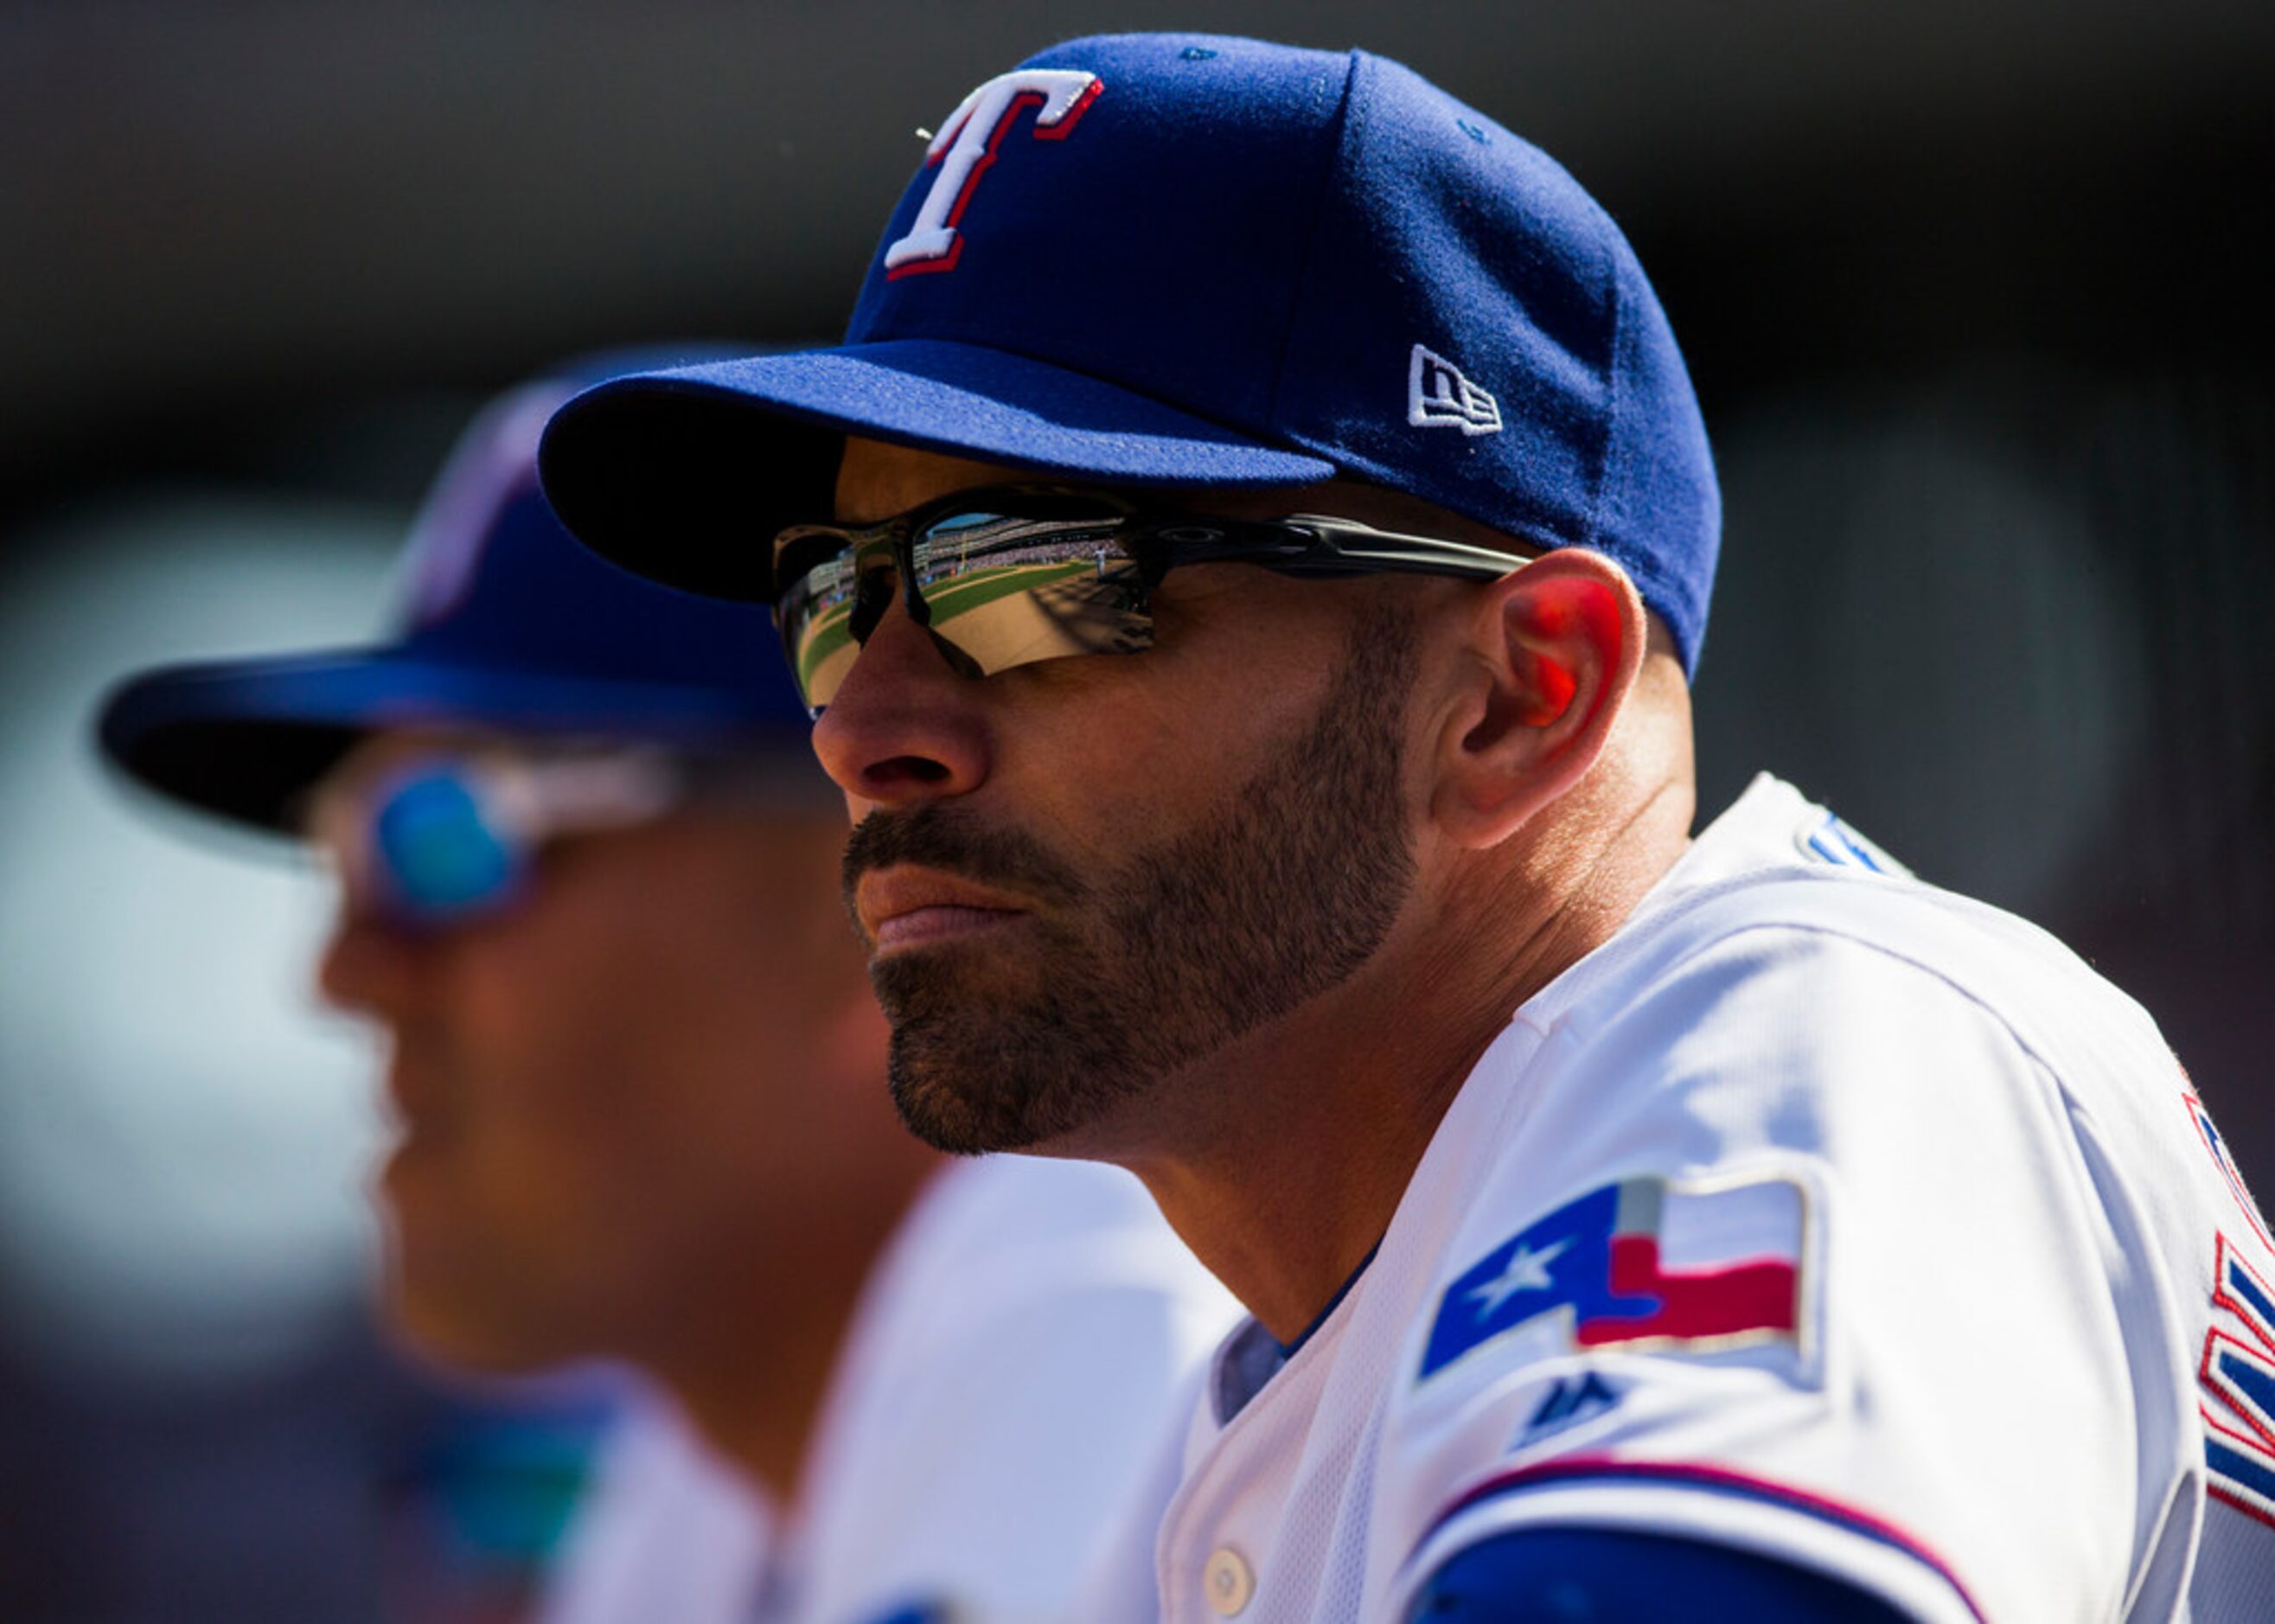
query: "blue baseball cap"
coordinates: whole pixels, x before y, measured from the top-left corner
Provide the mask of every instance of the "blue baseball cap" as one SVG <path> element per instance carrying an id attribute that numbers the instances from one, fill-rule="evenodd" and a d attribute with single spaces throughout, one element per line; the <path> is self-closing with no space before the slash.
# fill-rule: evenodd
<path id="1" fill-rule="evenodd" d="M 1172 487 L 1305 486 L 1341 475 L 1413 495 L 1538 548 L 1588 546 L 1619 562 L 1696 667 L 1720 532 L 1719 492 L 1696 396 L 1665 314 L 1630 247 L 1607 215 L 1546 155 L 1391 60 L 1218 36 L 1136 34 L 1055 46 L 979 87 L 941 125 L 888 227 L 841 346 L 642 373 L 601 384 L 569 403 L 548 427 L 540 454 L 544 484 L 571 532 L 604 555 L 661 581 L 732 599 L 770 597 L 769 541 L 781 525 L 828 517 L 839 448 L 850 434 L 1091 482 Z"/>
<path id="2" fill-rule="evenodd" d="M 260 829 L 293 831 L 302 796 L 361 738 L 380 729 L 437 726 L 708 748 L 774 748 L 810 771 L 809 721 L 763 610 L 669 591 L 609 565 L 577 544 L 558 524 L 537 484 L 534 459 L 539 433 L 548 414 L 585 383 L 639 363 L 623 356 L 583 361 L 517 389 L 493 403 L 465 433 L 434 487 L 406 547 L 393 637 L 375 646 L 162 668 L 131 677 L 107 697 L 97 726 L 102 752 L 132 777 L 170 799 Z"/>

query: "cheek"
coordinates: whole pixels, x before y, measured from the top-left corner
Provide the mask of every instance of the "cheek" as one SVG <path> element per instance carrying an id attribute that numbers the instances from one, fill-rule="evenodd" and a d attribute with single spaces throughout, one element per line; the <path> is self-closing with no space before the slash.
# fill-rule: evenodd
<path id="1" fill-rule="evenodd" d="M 1085 657 L 1054 661 L 990 680 L 1007 683 L 992 776 L 1038 820 L 1035 832 L 1047 840 L 1055 829 L 1130 845 L 1149 844 L 1221 807 L 1272 750 L 1310 723 L 1326 691 L 1334 656 L 1310 646 L 1273 637 L 1269 625 L 1255 628 L 1254 647 L 1234 661 L 1221 652 L 1237 628 L 1167 627 L 1162 646 L 1143 655 Z"/>
<path id="2" fill-rule="evenodd" d="M 575 1074 L 574 1056 L 592 1045 L 592 1024 L 607 1006 L 608 963 L 604 950 L 579 943 L 573 932 L 525 927 L 523 920 L 506 921 L 467 958 L 452 1005 L 455 1031 L 466 1062 L 496 1082 L 491 1091 L 501 1104 L 533 1110 L 554 1076 L 556 1089 Z"/>
<path id="3" fill-rule="evenodd" d="M 796 1136 L 767 1131 L 769 1117 L 790 1117 L 768 1086 L 784 1069 L 779 1052 L 796 1041 L 753 922 L 765 918 L 764 901 L 726 865 L 673 865 L 644 863 L 628 893 L 611 876 L 565 877 L 543 941 L 491 984 L 484 1026 L 518 1079 L 499 1099 L 500 1131 L 511 1130 L 524 1157 L 614 1208 L 606 1221 L 630 1230 L 670 1224 L 675 1211 L 719 1200 L 722 1188 L 745 1190 L 767 1154 L 795 1154 Z"/>
<path id="4" fill-rule="evenodd" d="M 646 1131 L 639 1106 L 640 1033 L 646 1024 L 636 987 L 625 986 L 625 965 L 637 962 L 621 942 L 578 929 L 573 913 L 540 909 L 525 920 L 503 921 L 469 953 L 456 986 L 446 1039 L 465 1097 L 462 1123 L 467 1155 L 502 1206 L 569 1229 L 589 1220 L 597 1200 L 610 1201 L 623 1167 L 635 1162 Z"/>
<path id="5" fill-rule="evenodd" d="M 820 877 L 787 890 L 774 872 L 773 837 L 760 844 L 683 829 L 562 855 L 527 913 L 500 924 L 459 978 L 453 1035 L 460 1064 L 481 1097 L 476 1132 L 483 1173 L 511 1194 L 524 1221 L 556 1226 L 561 1247 L 584 1247 L 597 1274 L 671 1268 L 670 1253 L 746 1227 L 784 1191 L 827 1176 L 835 1122 L 813 1099 L 812 1033 L 800 1022 L 810 1001 L 812 919 L 792 929 L 790 902 L 819 915 L 848 983 L 861 988 L 861 956 L 836 907 L 834 824 L 806 865 Z M 890 1122 L 881 1080 L 870 1114 Z"/>

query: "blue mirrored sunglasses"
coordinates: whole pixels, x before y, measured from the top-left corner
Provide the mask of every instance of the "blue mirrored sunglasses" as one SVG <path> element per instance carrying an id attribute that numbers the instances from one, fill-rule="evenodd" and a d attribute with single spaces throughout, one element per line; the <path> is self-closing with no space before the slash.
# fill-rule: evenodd
<path id="1" fill-rule="evenodd" d="M 718 775 L 661 752 L 617 751 L 551 759 L 503 752 L 420 755 L 366 779 L 334 782 L 319 789 L 306 827 L 311 842 L 329 856 L 353 906 L 372 908 L 399 923 L 432 928 L 460 924 L 508 909 L 525 892 L 535 856 L 545 842 L 565 834 L 629 827 L 668 812 Z"/>

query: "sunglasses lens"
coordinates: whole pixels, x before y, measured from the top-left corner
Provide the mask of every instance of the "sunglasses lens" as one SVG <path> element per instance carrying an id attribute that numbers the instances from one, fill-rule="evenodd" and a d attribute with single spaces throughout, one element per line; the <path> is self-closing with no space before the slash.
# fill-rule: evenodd
<path id="1" fill-rule="evenodd" d="M 517 849 L 490 824 L 471 787 L 454 773 L 434 771 L 413 777 L 397 785 L 377 809 L 371 827 L 371 850 L 389 901 L 411 917 L 438 920 L 480 912 L 503 900 L 510 892 L 521 866 Z"/>
<path id="2" fill-rule="evenodd" d="M 931 631 L 986 675 L 1045 660 L 1080 654 L 1139 652 L 1152 646 L 1152 625 L 1144 572 L 1118 543 L 1122 516 L 1092 514 L 1045 518 L 963 514 L 928 528 L 912 550 L 918 592 L 929 611 Z"/>
<path id="3" fill-rule="evenodd" d="M 981 676 L 1035 661 L 1077 654 L 1142 652 L 1153 644 L 1145 573 L 1119 543 L 1126 513 L 1110 502 L 1070 495 L 1036 501 L 1016 514 L 984 510 L 948 512 L 926 524 L 910 544 L 914 585 L 930 631 L 961 669 Z M 791 581 L 779 605 L 785 639 L 806 702 L 817 709 L 827 705 L 897 588 L 890 542 L 875 542 L 843 551 Z"/>
<path id="4" fill-rule="evenodd" d="M 782 594 L 777 611 L 795 677 L 808 705 L 817 709 L 828 702 L 877 621 L 890 606 L 896 589 L 896 570 L 889 542 L 876 542 L 842 550 L 797 576 Z"/>

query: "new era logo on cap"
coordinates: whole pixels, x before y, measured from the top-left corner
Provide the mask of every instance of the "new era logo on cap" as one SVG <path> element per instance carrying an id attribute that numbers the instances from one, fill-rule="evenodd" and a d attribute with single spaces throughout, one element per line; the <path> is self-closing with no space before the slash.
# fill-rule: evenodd
<path id="1" fill-rule="evenodd" d="M 1417 343 L 1412 348 L 1410 365 L 1408 420 L 1414 427 L 1457 427 L 1467 436 L 1498 433 L 1503 426 L 1497 401 L 1489 392 L 1468 380 L 1453 364 Z"/>

